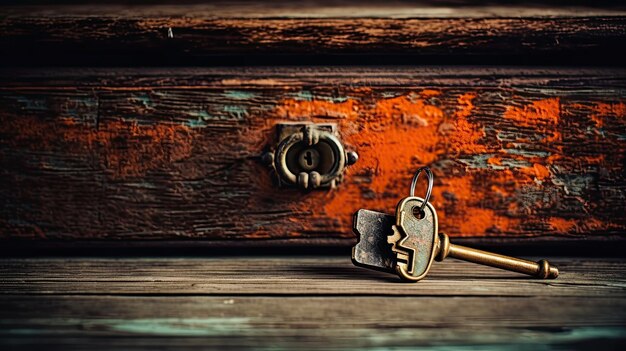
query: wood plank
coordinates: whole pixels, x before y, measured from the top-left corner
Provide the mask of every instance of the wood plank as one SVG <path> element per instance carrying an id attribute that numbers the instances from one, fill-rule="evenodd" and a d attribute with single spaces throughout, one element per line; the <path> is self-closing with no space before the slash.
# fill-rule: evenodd
<path id="1" fill-rule="evenodd" d="M 591 344 L 602 349 L 615 349 L 626 342 L 625 300 L 604 298 L 545 298 L 539 297 L 517 298 L 452 298 L 440 297 L 418 298 L 345 297 L 304 298 L 300 297 L 156 297 L 64 296 L 42 297 L 6 296 L 0 301 L 0 345 L 14 349 L 45 345 L 46 349 L 77 348 L 95 349 L 117 347 L 128 349 L 210 347 L 214 348 L 295 349 L 318 347 L 347 350 L 377 349 L 395 347 L 402 349 L 422 346 L 441 347 L 472 347 L 489 350 L 506 348 L 529 349 L 544 347 L 575 349 L 584 348 Z"/>
<path id="2" fill-rule="evenodd" d="M 154 0 L 130 6 L 122 1 L 111 1 L 104 4 L 98 1 L 46 0 L 5 0 L 2 5 L 4 16 L 24 15 L 57 17 L 62 16 L 105 16 L 103 17 L 130 15 L 151 17 L 168 15 L 178 17 L 263 18 L 351 18 L 355 17 L 372 18 L 464 18 L 483 17 L 487 18 L 508 17 L 564 17 L 619 16 L 626 15 L 626 7 L 618 1 L 598 1 L 591 3 L 578 1 L 565 4 L 543 1 L 524 2 L 505 0 L 482 2 L 463 0 L 444 1 L 436 0 L 370 0 L 366 1 L 346 0 L 272 0 L 271 4 L 261 1 L 236 1 L 215 0 L 208 3 L 201 0 L 185 0 L 182 5 L 179 1 L 167 0 Z"/>
<path id="3" fill-rule="evenodd" d="M 172 348 L 183 349 L 206 347 L 225 349 L 316 348 L 351 350 L 396 348 L 413 349 L 422 347 L 498 349 L 534 349 L 541 347 L 572 349 L 602 348 L 620 350 L 626 343 L 626 261 L 619 259 L 560 258 L 555 260 L 564 274 L 556 280 L 530 289 L 524 282 L 540 282 L 488 268 L 452 261 L 434 267 L 432 275 L 422 282 L 407 285 L 388 281 L 382 274 L 354 269 L 343 258 L 323 257 L 230 257 L 226 258 L 153 258 L 101 259 L 87 258 L 57 259 L 41 258 L 0 260 L 0 290 L 0 347 L 11 350 L 38 347 L 49 349 L 88 349 L 113 348 L 136 349 Z M 205 290 L 193 292 L 176 288 L 182 281 Z M 120 282 L 145 287 L 137 296 L 129 287 L 120 289 Z M 466 293 L 480 286 L 486 293 L 475 295 Z M 351 282 L 365 284 L 359 292 Z M 433 288 L 436 281 L 448 283 Z M 226 286 L 225 279 L 236 283 Z M 563 290 L 553 283 L 562 283 Z M 560 293 L 541 293 L 550 290 Z"/>
<path id="4" fill-rule="evenodd" d="M 470 296 L 525 297 L 586 297 L 624 298 L 626 294 L 626 266 L 623 259 L 556 258 L 551 260 L 562 272 L 557 280 L 537 280 L 513 273 L 450 259 L 434 265 L 426 279 L 415 284 L 400 284 L 397 276 L 367 270 L 353 266 L 348 257 L 223 257 L 219 258 L 67 258 L 0 259 L 1 279 L 0 294 L 5 295 L 118 295 L 161 296 L 165 295 L 224 296 L 335 296 L 339 295 L 360 296 L 399 296 L 426 297 L 431 296 L 466 297 Z"/>
<path id="5" fill-rule="evenodd" d="M 602 69 L 588 68 L 398 67 L 286 67 L 272 68 L 98 69 L 3 69 L 0 79 L 0 237 L 4 239 L 47 240 L 253 240 L 302 239 L 307 242 L 354 238 L 350 228 L 352 212 L 362 208 L 391 212 L 400 198 L 406 195 L 412 172 L 421 165 L 431 164 L 437 179 L 432 202 L 438 210 L 441 229 L 453 237 L 466 236 L 516 238 L 544 236 L 577 238 L 624 237 L 626 226 L 626 180 L 623 170 L 626 147 L 625 126 L 626 72 L 619 68 Z M 346 181 L 333 192 L 320 191 L 304 194 L 295 190 L 278 190 L 270 173 L 260 160 L 261 152 L 273 143 L 275 122 L 303 120 L 337 123 L 346 146 L 360 153 L 360 161 L 347 171 Z"/>
<path id="6" fill-rule="evenodd" d="M 459 64 L 475 63 L 512 64 L 622 64 L 619 58 L 626 35 L 626 12 L 623 7 L 604 4 L 581 6 L 556 6 L 549 4 L 491 4 L 483 7 L 470 3 L 452 5 L 378 2 L 361 6 L 360 2 L 284 2 L 267 6 L 246 2 L 179 5 L 166 4 L 131 6 L 103 4 L 38 6 L 3 6 L 0 19 L 0 45 L 8 49 L 0 58 L 2 64 L 67 65 L 100 65 L 227 64 L 274 64 L 278 63 L 303 64 L 338 63 L 363 64 L 400 62 L 418 64 L 445 62 Z"/>

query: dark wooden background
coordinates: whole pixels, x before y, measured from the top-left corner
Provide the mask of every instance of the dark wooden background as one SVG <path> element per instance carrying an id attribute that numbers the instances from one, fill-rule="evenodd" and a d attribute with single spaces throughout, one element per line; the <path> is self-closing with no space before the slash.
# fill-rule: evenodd
<path id="1" fill-rule="evenodd" d="M 597 7 L 516 6 L 515 2 L 480 7 L 412 6 L 402 3 L 364 6 L 348 11 L 351 3 L 280 3 L 272 8 L 238 4 L 79 5 L 68 3 L 52 6 L 31 1 L 25 5 L 4 5 L 0 17 L 0 182 L 0 237 L 6 245 L 18 242 L 150 242 L 165 246 L 173 241 L 345 245 L 355 242 L 350 229 L 351 214 L 360 207 L 391 212 L 399 199 L 407 194 L 413 170 L 431 164 L 437 178 L 433 198 L 442 230 L 457 238 L 534 242 L 561 240 L 624 242 L 626 226 L 626 71 L 623 66 L 626 11 L 600 2 Z M 337 122 L 342 139 L 361 156 L 359 162 L 348 170 L 345 183 L 332 191 L 279 190 L 258 156 L 274 142 L 274 125 L 280 121 Z"/>

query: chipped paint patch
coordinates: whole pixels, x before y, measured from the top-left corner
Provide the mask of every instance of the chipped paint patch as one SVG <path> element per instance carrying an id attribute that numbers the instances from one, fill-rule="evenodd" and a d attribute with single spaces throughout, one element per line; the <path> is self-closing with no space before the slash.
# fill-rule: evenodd
<path id="1" fill-rule="evenodd" d="M 550 171 L 543 165 L 536 163 L 530 167 L 526 167 L 522 168 L 523 172 L 533 177 L 538 180 L 543 180 L 548 179 L 551 175 Z"/>
<path id="2" fill-rule="evenodd" d="M 494 154 L 480 154 L 476 155 L 466 158 L 459 158 L 458 161 L 464 164 L 470 168 L 481 169 L 491 168 L 492 169 L 497 169 L 499 165 L 503 165 L 501 161 L 498 165 L 493 165 L 489 163 L 489 159 L 493 159 Z M 500 167 L 501 170 L 505 167 Z"/>
<path id="3" fill-rule="evenodd" d="M 241 317 L 218 317 L 214 318 L 159 318 L 137 319 L 120 320 L 116 319 L 104 319 L 94 320 L 95 324 L 100 324 L 108 327 L 113 330 L 129 333 L 146 335 L 144 334 L 149 334 L 175 336 L 211 336 L 238 335 L 242 327 L 249 323 L 249 318 Z"/>
<path id="4" fill-rule="evenodd" d="M 202 128 L 207 126 L 206 122 L 202 119 L 200 118 L 198 119 L 186 121 L 184 125 L 191 128 Z"/>
<path id="5" fill-rule="evenodd" d="M 559 124 L 560 114 L 560 102 L 559 98 L 549 98 L 535 101 L 529 105 L 521 106 L 523 107 L 509 106 L 504 114 L 505 118 L 516 122 L 520 126 L 524 126 L 538 128 L 542 126 L 553 126 Z"/>
<path id="6" fill-rule="evenodd" d="M 589 114 L 590 119 L 594 122 L 597 127 L 603 127 L 607 122 L 609 123 L 614 122 L 622 124 L 626 123 L 626 103 L 596 103 L 593 107 L 593 113 Z"/>
<path id="7" fill-rule="evenodd" d="M 432 89 L 425 89 L 421 91 L 420 90 L 419 94 L 424 97 L 433 97 L 441 95 L 442 93 L 441 91 Z"/>
<path id="8" fill-rule="evenodd" d="M 223 107 L 223 111 L 229 115 L 234 116 L 236 120 L 243 120 L 248 114 L 248 112 L 246 108 L 242 106 L 232 105 L 226 105 Z"/>
<path id="9" fill-rule="evenodd" d="M 89 330 L 107 330 L 129 334 L 147 335 L 178 336 L 224 336 L 229 335 L 236 336 L 240 334 L 242 326 L 249 328 L 250 318 L 246 317 L 211 317 L 207 318 L 139 318 L 127 319 L 105 318 L 82 319 L 74 318 L 55 318 L 31 319 L 30 322 L 43 325 L 49 325 L 64 328 L 81 326 L 79 327 Z M 9 328 L 6 333 L 17 335 L 26 335 L 37 334 L 37 330 L 18 328 Z"/>
<path id="10" fill-rule="evenodd" d="M 239 100 L 246 100 L 253 99 L 257 97 L 257 94 L 251 92 L 236 90 L 234 90 L 224 91 L 223 96 L 228 99 Z"/>
<path id="11" fill-rule="evenodd" d="M 332 103 L 341 103 L 353 98 L 349 96 L 335 96 L 315 95 L 312 91 L 308 90 L 302 90 L 297 92 L 288 94 L 286 95 L 295 100 L 302 101 L 313 101 L 314 99 L 318 101 L 325 100 Z"/>
<path id="12" fill-rule="evenodd" d="M 46 111 L 49 107 L 47 100 L 44 96 L 27 95 L 14 95 L 12 96 L 7 96 L 7 98 L 13 99 L 23 110 L 34 111 Z"/>
<path id="13" fill-rule="evenodd" d="M 514 148 L 506 148 L 502 149 L 503 152 L 510 155 L 514 155 L 526 157 L 531 158 L 545 158 L 551 155 L 551 153 L 547 151 L 531 150 L 528 149 L 529 144 L 515 143 L 509 143 Z"/>
<path id="14" fill-rule="evenodd" d="M 148 109 L 154 108 L 154 104 L 152 100 L 148 94 L 136 94 L 130 99 L 139 102 L 145 108 L 150 108 Z"/>
<path id="15" fill-rule="evenodd" d="M 314 97 L 311 91 L 306 90 L 302 90 L 293 94 L 294 98 L 297 100 L 308 101 L 312 101 Z"/>
<path id="16" fill-rule="evenodd" d="M 344 119 L 353 119 L 357 117 L 359 108 L 356 100 L 349 99 L 343 102 L 337 103 L 325 100 L 306 101 L 302 101 L 294 99 L 285 99 L 276 109 L 276 115 L 281 118 L 294 119 L 308 119 L 321 116 L 329 118 Z"/>
<path id="17" fill-rule="evenodd" d="M 199 110 L 197 111 L 192 111 L 188 112 L 188 115 L 196 117 L 194 119 L 190 119 L 184 123 L 186 126 L 192 128 L 203 128 L 208 126 L 207 121 L 216 120 L 220 118 L 211 115 L 205 110 Z"/>
<path id="18" fill-rule="evenodd" d="M 574 220 L 557 217 L 553 217 L 549 219 L 549 223 L 553 230 L 557 232 L 558 233 L 567 233 L 571 231 L 576 225 L 576 221 Z"/>

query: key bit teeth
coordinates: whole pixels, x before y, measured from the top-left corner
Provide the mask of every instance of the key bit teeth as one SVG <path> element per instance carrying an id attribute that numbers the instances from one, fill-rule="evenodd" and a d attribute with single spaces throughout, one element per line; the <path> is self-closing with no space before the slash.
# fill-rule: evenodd
<path id="1" fill-rule="evenodd" d="M 395 254 L 396 258 L 396 270 L 412 273 L 414 264 L 413 261 L 415 254 L 415 250 L 409 247 L 403 246 L 402 242 L 408 237 L 406 235 L 396 224 L 391 227 L 393 234 L 388 236 L 387 239 L 388 243 L 392 244 L 391 251 Z"/>
<path id="2" fill-rule="evenodd" d="M 409 255 L 408 255 L 404 253 L 397 253 L 396 256 L 397 261 L 400 262 L 408 262 L 409 260 Z"/>
<path id="3" fill-rule="evenodd" d="M 387 238 L 387 242 L 392 245 L 392 250 L 397 250 L 397 248 L 396 244 L 402 239 L 402 236 L 398 229 L 396 225 L 391 226 L 393 234 L 388 236 Z"/>

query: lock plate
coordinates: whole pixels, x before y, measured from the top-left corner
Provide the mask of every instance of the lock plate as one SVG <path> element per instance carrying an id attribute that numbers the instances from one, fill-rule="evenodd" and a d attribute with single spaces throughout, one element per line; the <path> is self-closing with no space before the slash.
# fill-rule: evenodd
<path id="1" fill-rule="evenodd" d="M 263 159 L 273 168 L 278 177 L 278 184 L 282 186 L 296 186 L 302 189 L 308 190 L 320 188 L 332 188 L 342 181 L 344 171 L 347 166 L 354 163 L 359 158 L 353 150 L 347 153 L 338 135 L 336 125 L 332 124 L 297 123 L 282 123 L 277 125 L 277 144 L 274 149 L 263 155 Z"/>

